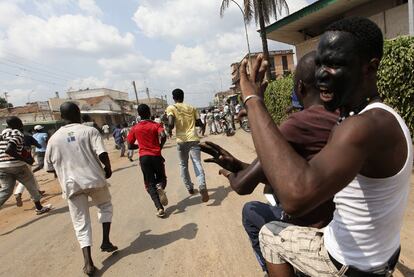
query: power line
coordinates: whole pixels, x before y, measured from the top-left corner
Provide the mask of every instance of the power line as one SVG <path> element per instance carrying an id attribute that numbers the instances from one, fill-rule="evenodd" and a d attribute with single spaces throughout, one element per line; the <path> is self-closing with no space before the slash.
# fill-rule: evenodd
<path id="1" fill-rule="evenodd" d="M 3 71 L 0 70 L 0 74 L 1 73 L 17 77 L 28 79 L 35 81 L 49 84 L 57 86 L 65 86 L 62 84 L 60 84 L 48 81 L 35 78 L 29 77 L 30 76 L 25 76 L 15 73 L 11 73 Z"/>
<path id="2" fill-rule="evenodd" d="M 49 78 L 58 79 L 65 81 L 71 81 L 68 79 L 62 78 L 56 75 L 55 76 L 49 73 L 45 73 L 34 70 L 21 66 L 17 63 L 14 64 L 18 64 L 17 65 L 9 64 L 0 60 L 0 64 L 3 64 L 7 66 L 19 69 L 25 71 L 31 72 L 38 75 L 42 75 Z M 14 63 L 15 62 L 8 62 L 10 63 Z"/>
<path id="3" fill-rule="evenodd" d="M 5 53 L 16 58 L 24 61 L 25 60 L 33 63 L 44 67 L 48 67 L 61 72 L 62 73 L 71 76 L 71 78 L 80 78 L 82 77 L 78 75 L 70 72 L 66 70 L 64 70 L 54 66 L 44 64 L 31 59 L 19 56 L 13 53 L 6 50 L 1 50 Z"/>

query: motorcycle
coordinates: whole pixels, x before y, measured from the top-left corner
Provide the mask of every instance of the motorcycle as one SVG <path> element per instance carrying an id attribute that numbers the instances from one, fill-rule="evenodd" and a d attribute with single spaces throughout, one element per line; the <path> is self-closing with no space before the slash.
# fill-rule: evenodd
<path id="1" fill-rule="evenodd" d="M 220 117 L 220 122 L 221 128 L 224 134 L 226 134 L 226 136 L 231 136 L 235 134 L 235 133 L 230 124 L 227 120 L 226 117 L 226 115 L 224 115 Z"/>
<path id="2" fill-rule="evenodd" d="M 241 128 L 246 132 L 250 132 L 249 133 L 251 132 L 248 119 L 247 116 L 245 116 L 241 118 L 240 123 Z"/>

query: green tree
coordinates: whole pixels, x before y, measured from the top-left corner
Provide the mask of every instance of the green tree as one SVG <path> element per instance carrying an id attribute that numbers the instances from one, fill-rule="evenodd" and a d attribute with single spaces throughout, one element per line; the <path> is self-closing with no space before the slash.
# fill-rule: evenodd
<path id="1" fill-rule="evenodd" d="M 5 108 L 9 107 L 9 108 L 14 106 L 10 103 L 7 103 L 7 100 L 5 98 L 1 97 L 0 98 L 0 108 Z"/>
<path id="2" fill-rule="evenodd" d="M 269 24 L 271 19 L 275 17 L 276 21 L 281 14 L 284 9 L 288 15 L 289 13 L 289 8 L 286 0 L 243 0 L 244 12 L 244 19 L 247 23 L 251 22 L 254 17 L 256 24 L 259 24 L 260 30 L 260 34 L 262 42 L 264 59 L 269 61 L 269 53 L 266 33 L 265 30 L 266 25 Z M 222 0 L 220 11 L 220 15 L 223 16 L 224 12 L 229 6 L 231 1 L 239 5 L 238 3 L 233 0 Z M 269 66 L 266 74 L 269 81 L 271 78 L 271 71 Z"/>
<path id="3" fill-rule="evenodd" d="M 391 40 L 385 41 L 384 48 L 384 54 L 378 73 L 378 85 L 379 91 L 385 102 L 397 110 L 404 119 L 411 131 L 411 134 L 414 138 L 414 37 L 407 36 L 403 36 Z"/>

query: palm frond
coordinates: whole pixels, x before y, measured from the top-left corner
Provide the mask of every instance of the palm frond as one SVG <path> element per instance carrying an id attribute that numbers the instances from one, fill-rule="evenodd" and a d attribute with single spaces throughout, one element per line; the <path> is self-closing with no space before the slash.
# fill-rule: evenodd
<path id="1" fill-rule="evenodd" d="M 222 0 L 221 6 L 220 9 L 220 16 L 223 17 L 224 15 L 224 11 L 229 7 L 230 1 L 231 0 Z"/>
<path id="2" fill-rule="evenodd" d="M 246 22 L 251 22 L 251 21 L 253 18 L 254 15 L 256 18 L 256 8 L 255 4 L 256 0 L 244 0 L 244 8 L 245 18 Z"/>

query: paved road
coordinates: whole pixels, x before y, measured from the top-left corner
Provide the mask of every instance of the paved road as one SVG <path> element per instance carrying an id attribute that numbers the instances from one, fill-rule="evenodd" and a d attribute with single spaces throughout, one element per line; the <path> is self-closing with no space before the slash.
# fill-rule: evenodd
<path id="1" fill-rule="evenodd" d="M 142 175 L 136 163 L 113 158 L 115 171 L 110 181 L 114 207 L 113 225 L 111 239 L 121 250 L 112 255 L 100 252 L 101 229 L 97 221 L 95 208 L 91 209 L 94 235 L 93 258 L 101 276 L 262 276 L 251 250 L 250 246 L 241 224 L 241 209 L 244 202 L 250 199 L 262 199 L 260 191 L 249 197 L 238 197 L 229 187 L 224 177 L 217 175 L 218 167 L 210 164 L 205 165 L 210 201 L 203 204 L 199 195 L 189 196 L 179 176 L 178 160 L 174 143 L 169 142 L 163 152 L 166 162 L 168 181 L 167 193 L 170 203 L 166 211 L 169 217 L 161 220 L 155 216 L 155 209 L 143 186 Z M 34 216 L 29 202 L 25 203 L 24 211 L 15 208 L 11 200 L 5 209 L 0 211 L 0 255 L 1 259 L 0 276 L 82 276 L 82 257 L 70 220 L 66 203 L 58 195 L 48 200 L 56 203 L 56 208 L 52 213 L 39 217 Z M 240 157 L 248 161 L 252 159 L 254 154 L 248 134 L 240 133 L 234 137 L 214 136 L 208 139 L 218 142 L 235 153 L 241 153 Z M 115 157 L 116 153 L 112 150 L 111 157 Z"/>

